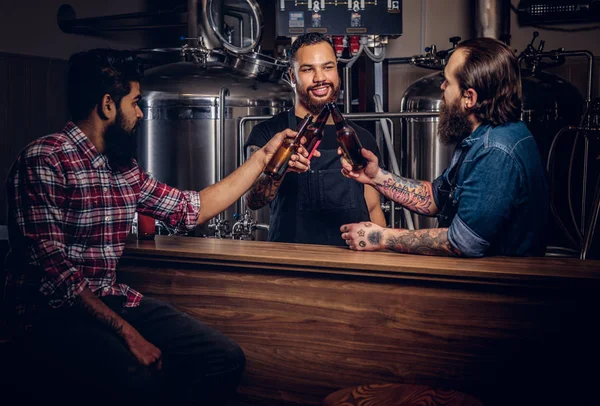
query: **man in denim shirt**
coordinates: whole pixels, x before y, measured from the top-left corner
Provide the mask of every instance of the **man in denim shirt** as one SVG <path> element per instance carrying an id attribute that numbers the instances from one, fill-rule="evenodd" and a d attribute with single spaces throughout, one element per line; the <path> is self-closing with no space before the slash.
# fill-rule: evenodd
<path id="1" fill-rule="evenodd" d="M 412 180 L 383 171 L 377 166 L 377 158 L 369 151 L 363 149 L 363 156 L 370 161 L 363 171 L 354 172 L 342 157 L 343 173 L 356 181 L 374 186 L 378 191 L 411 211 L 439 218 L 439 228 L 418 230 L 386 229 L 367 222 L 348 224 L 341 227 L 342 237 L 352 250 L 372 250 L 388 249 L 400 252 L 433 255 L 477 257 L 488 255 L 543 255 L 545 248 L 544 234 L 546 230 L 549 206 L 548 192 L 544 169 L 533 136 L 520 120 L 522 95 L 519 66 L 512 50 L 501 42 L 487 38 L 479 38 L 461 43 L 452 55 L 446 67 L 438 132 L 441 142 L 457 145 L 451 163 L 441 176 L 432 182 Z"/>

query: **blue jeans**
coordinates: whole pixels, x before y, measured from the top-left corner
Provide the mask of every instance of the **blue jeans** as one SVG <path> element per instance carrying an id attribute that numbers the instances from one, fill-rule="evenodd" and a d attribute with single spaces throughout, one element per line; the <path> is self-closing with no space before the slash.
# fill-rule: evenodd
<path id="1" fill-rule="evenodd" d="M 102 297 L 103 302 L 130 324 L 148 341 L 162 351 L 162 371 L 141 365 L 130 351 L 124 341 L 112 331 L 78 309 L 52 310 L 42 323 L 37 325 L 31 339 L 30 353 L 34 358 L 36 366 L 43 365 L 41 373 L 58 384 L 45 397 L 55 393 L 63 405 L 65 399 L 73 397 L 76 404 L 89 404 L 89 400 L 98 400 L 98 404 L 165 404 L 181 405 L 190 404 L 211 405 L 226 404 L 234 395 L 245 366 L 245 357 L 239 346 L 220 333 L 167 304 L 155 299 L 144 297 L 138 307 L 128 308 L 122 306 L 122 297 Z M 85 395 L 85 403 L 71 393 L 75 388 Z"/>

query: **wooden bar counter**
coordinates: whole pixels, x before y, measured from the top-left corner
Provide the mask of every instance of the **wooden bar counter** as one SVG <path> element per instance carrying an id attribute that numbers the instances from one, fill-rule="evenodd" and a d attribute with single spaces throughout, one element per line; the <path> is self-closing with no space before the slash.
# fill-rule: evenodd
<path id="1" fill-rule="evenodd" d="M 384 382 L 416 383 L 461 390 L 477 396 L 487 404 L 600 404 L 600 399 L 594 399 L 598 378 L 600 343 L 597 325 L 599 321 L 600 262 L 558 258 L 511 258 L 459 259 L 406 255 L 388 252 L 354 252 L 344 248 L 310 245 L 159 236 L 153 241 L 130 241 L 119 264 L 118 279 L 143 293 L 164 300 L 223 332 L 241 345 L 247 357 L 247 370 L 239 391 L 250 405 L 317 405 L 328 394 L 339 388 L 360 384 Z"/>

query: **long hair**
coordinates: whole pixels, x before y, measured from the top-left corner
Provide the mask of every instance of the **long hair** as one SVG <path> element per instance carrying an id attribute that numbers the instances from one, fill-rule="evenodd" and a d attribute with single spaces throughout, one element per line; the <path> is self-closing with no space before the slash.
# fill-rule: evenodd
<path id="1" fill-rule="evenodd" d="M 131 91 L 130 82 L 140 82 L 142 74 L 141 66 L 132 52 L 108 49 L 95 49 L 73 54 L 69 60 L 69 65 L 67 86 L 68 106 L 73 120 L 77 121 L 87 118 L 96 105 L 100 104 L 105 94 L 110 94 L 118 109 L 121 99 Z"/>
<path id="2" fill-rule="evenodd" d="M 458 68 L 456 74 L 460 87 L 465 91 L 470 88 L 474 89 L 478 94 L 477 102 L 471 110 L 480 121 L 496 126 L 520 120 L 522 105 L 522 93 L 520 71 L 517 59 L 514 53 L 506 44 L 491 38 L 477 38 L 460 43 L 457 49 L 462 49 L 465 56 L 465 63 Z"/>

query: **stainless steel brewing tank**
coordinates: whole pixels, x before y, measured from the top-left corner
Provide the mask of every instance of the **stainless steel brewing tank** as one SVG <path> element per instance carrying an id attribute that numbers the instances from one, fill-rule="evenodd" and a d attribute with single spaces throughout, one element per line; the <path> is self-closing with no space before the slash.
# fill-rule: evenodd
<path id="1" fill-rule="evenodd" d="M 523 111 L 522 118 L 536 140 L 539 150 L 544 162 L 546 162 L 549 148 L 554 137 L 565 125 L 578 125 L 583 111 L 584 100 L 582 96 L 575 86 L 561 77 L 551 73 L 540 71 L 533 73 L 522 68 Z"/>
<path id="2" fill-rule="evenodd" d="M 243 76 L 232 69 L 221 64 L 205 65 L 188 62 L 180 62 L 154 68 L 146 72 L 142 85 L 143 98 L 141 105 L 144 115 L 137 136 L 139 161 L 143 168 L 150 172 L 160 181 L 183 190 L 201 190 L 217 181 L 219 156 L 222 156 L 222 178 L 234 171 L 239 163 L 237 123 L 240 117 L 251 115 L 274 115 L 293 105 L 293 91 L 288 84 L 266 82 Z M 268 207 L 254 213 L 254 217 L 261 223 L 269 223 Z M 217 151 L 220 124 L 219 117 L 220 111 L 224 111 L 224 124 L 221 151 Z M 242 210 L 236 203 L 225 211 L 225 218 L 233 225 L 233 214 Z M 195 235 L 211 235 L 206 224 L 197 229 Z M 246 137 L 257 122 L 247 122 Z M 257 238 L 266 240 L 266 233 L 262 232 Z"/>
<path id="3" fill-rule="evenodd" d="M 431 181 L 438 177 L 450 163 L 451 158 L 454 147 L 444 145 L 438 140 L 437 132 L 439 119 L 435 117 L 428 118 L 417 118 L 407 119 L 402 127 L 401 139 L 394 142 L 397 156 L 401 157 L 401 164 L 402 175 L 410 178 Z M 403 96 L 401 103 L 401 112 L 440 112 L 441 98 L 442 91 L 440 87 L 444 81 L 442 73 L 436 72 L 418 80 L 408 87 Z M 432 228 L 437 226 L 437 218 L 413 214 L 413 220 L 416 229 L 425 228 Z"/>

